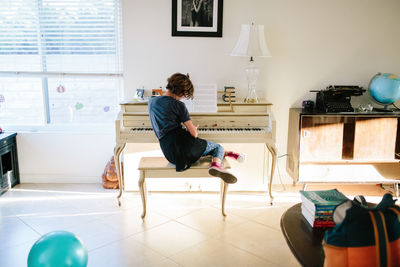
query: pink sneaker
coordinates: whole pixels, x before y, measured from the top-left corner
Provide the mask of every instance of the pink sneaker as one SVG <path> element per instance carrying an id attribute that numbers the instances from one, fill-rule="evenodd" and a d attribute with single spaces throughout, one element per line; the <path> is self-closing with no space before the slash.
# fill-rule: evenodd
<path id="1" fill-rule="evenodd" d="M 226 156 L 234 159 L 241 163 L 244 163 L 246 160 L 247 155 L 245 154 L 236 153 L 231 151 L 229 151 Z"/>
<path id="2" fill-rule="evenodd" d="M 222 167 L 220 163 L 214 162 L 212 162 L 209 168 L 209 173 L 211 176 L 220 177 L 224 182 L 232 184 L 237 182 L 237 178 Z"/>

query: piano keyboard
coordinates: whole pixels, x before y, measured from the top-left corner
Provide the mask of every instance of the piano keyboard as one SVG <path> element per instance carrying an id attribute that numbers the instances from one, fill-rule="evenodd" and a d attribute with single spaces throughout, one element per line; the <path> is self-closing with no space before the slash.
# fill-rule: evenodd
<path id="1" fill-rule="evenodd" d="M 211 133 L 216 134 L 234 134 L 239 133 L 237 134 L 248 133 L 260 133 L 265 134 L 263 133 L 268 133 L 272 130 L 266 127 L 262 128 L 256 127 L 252 127 L 250 128 L 198 128 L 198 133 L 201 134 Z M 131 134 L 132 133 L 153 133 L 153 129 L 148 127 L 144 128 L 137 128 L 135 127 L 130 129 Z"/>

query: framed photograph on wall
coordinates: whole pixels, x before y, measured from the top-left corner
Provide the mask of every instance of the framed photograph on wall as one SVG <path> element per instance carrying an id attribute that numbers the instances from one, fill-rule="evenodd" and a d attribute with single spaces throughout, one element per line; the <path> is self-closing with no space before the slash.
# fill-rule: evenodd
<path id="1" fill-rule="evenodd" d="M 172 36 L 211 37 L 222 37 L 222 26 L 223 4 L 223 0 L 172 0 Z"/>

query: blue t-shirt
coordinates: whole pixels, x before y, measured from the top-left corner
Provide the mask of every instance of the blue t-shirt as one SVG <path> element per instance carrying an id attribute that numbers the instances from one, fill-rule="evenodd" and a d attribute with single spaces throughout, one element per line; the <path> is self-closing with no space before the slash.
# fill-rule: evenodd
<path id="1" fill-rule="evenodd" d="M 181 124 L 191 119 L 188 111 L 184 103 L 169 96 L 159 96 L 150 99 L 148 105 L 150 120 L 154 131 L 158 139 L 162 138 L 171 131 L 179 127 L 182 127 Z"/>

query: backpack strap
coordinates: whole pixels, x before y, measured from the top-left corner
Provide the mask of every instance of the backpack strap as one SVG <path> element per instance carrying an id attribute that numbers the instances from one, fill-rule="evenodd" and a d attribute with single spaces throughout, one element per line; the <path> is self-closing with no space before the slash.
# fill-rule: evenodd
<path id="1" fill-rule="evenodd" d="M 398 215 L 399 221 L 400 219 L 400 208 L 396 206 L 392 207 L 389 207 L 389 209 L 396 213 Z"/>
<path id="2" fill-rule="evenodd" d="M 369 213 L 373 227 L 374 231 L 375 242 L 376 256 L 376 266 L 389 266 L 391 259 L 390 251 L 389 242 L 384 215 L 381 211 L 374 211 L 376 212 L 369 211 Z"/>
<path id="3" fill-rule="evenodd" d="M 374 211 L 376 212 L 369 211 L 369 213 L 373 227 L 374 231 L 375 242 L 376 252 L 376 266 L 391 266 L 391 258 L 389 240 L 386 225 L 386 221 L 384 215 L 381 211 Z M 396 206 L 387 208 L 396 213 L 400 221 L 400 208 Z"/>

